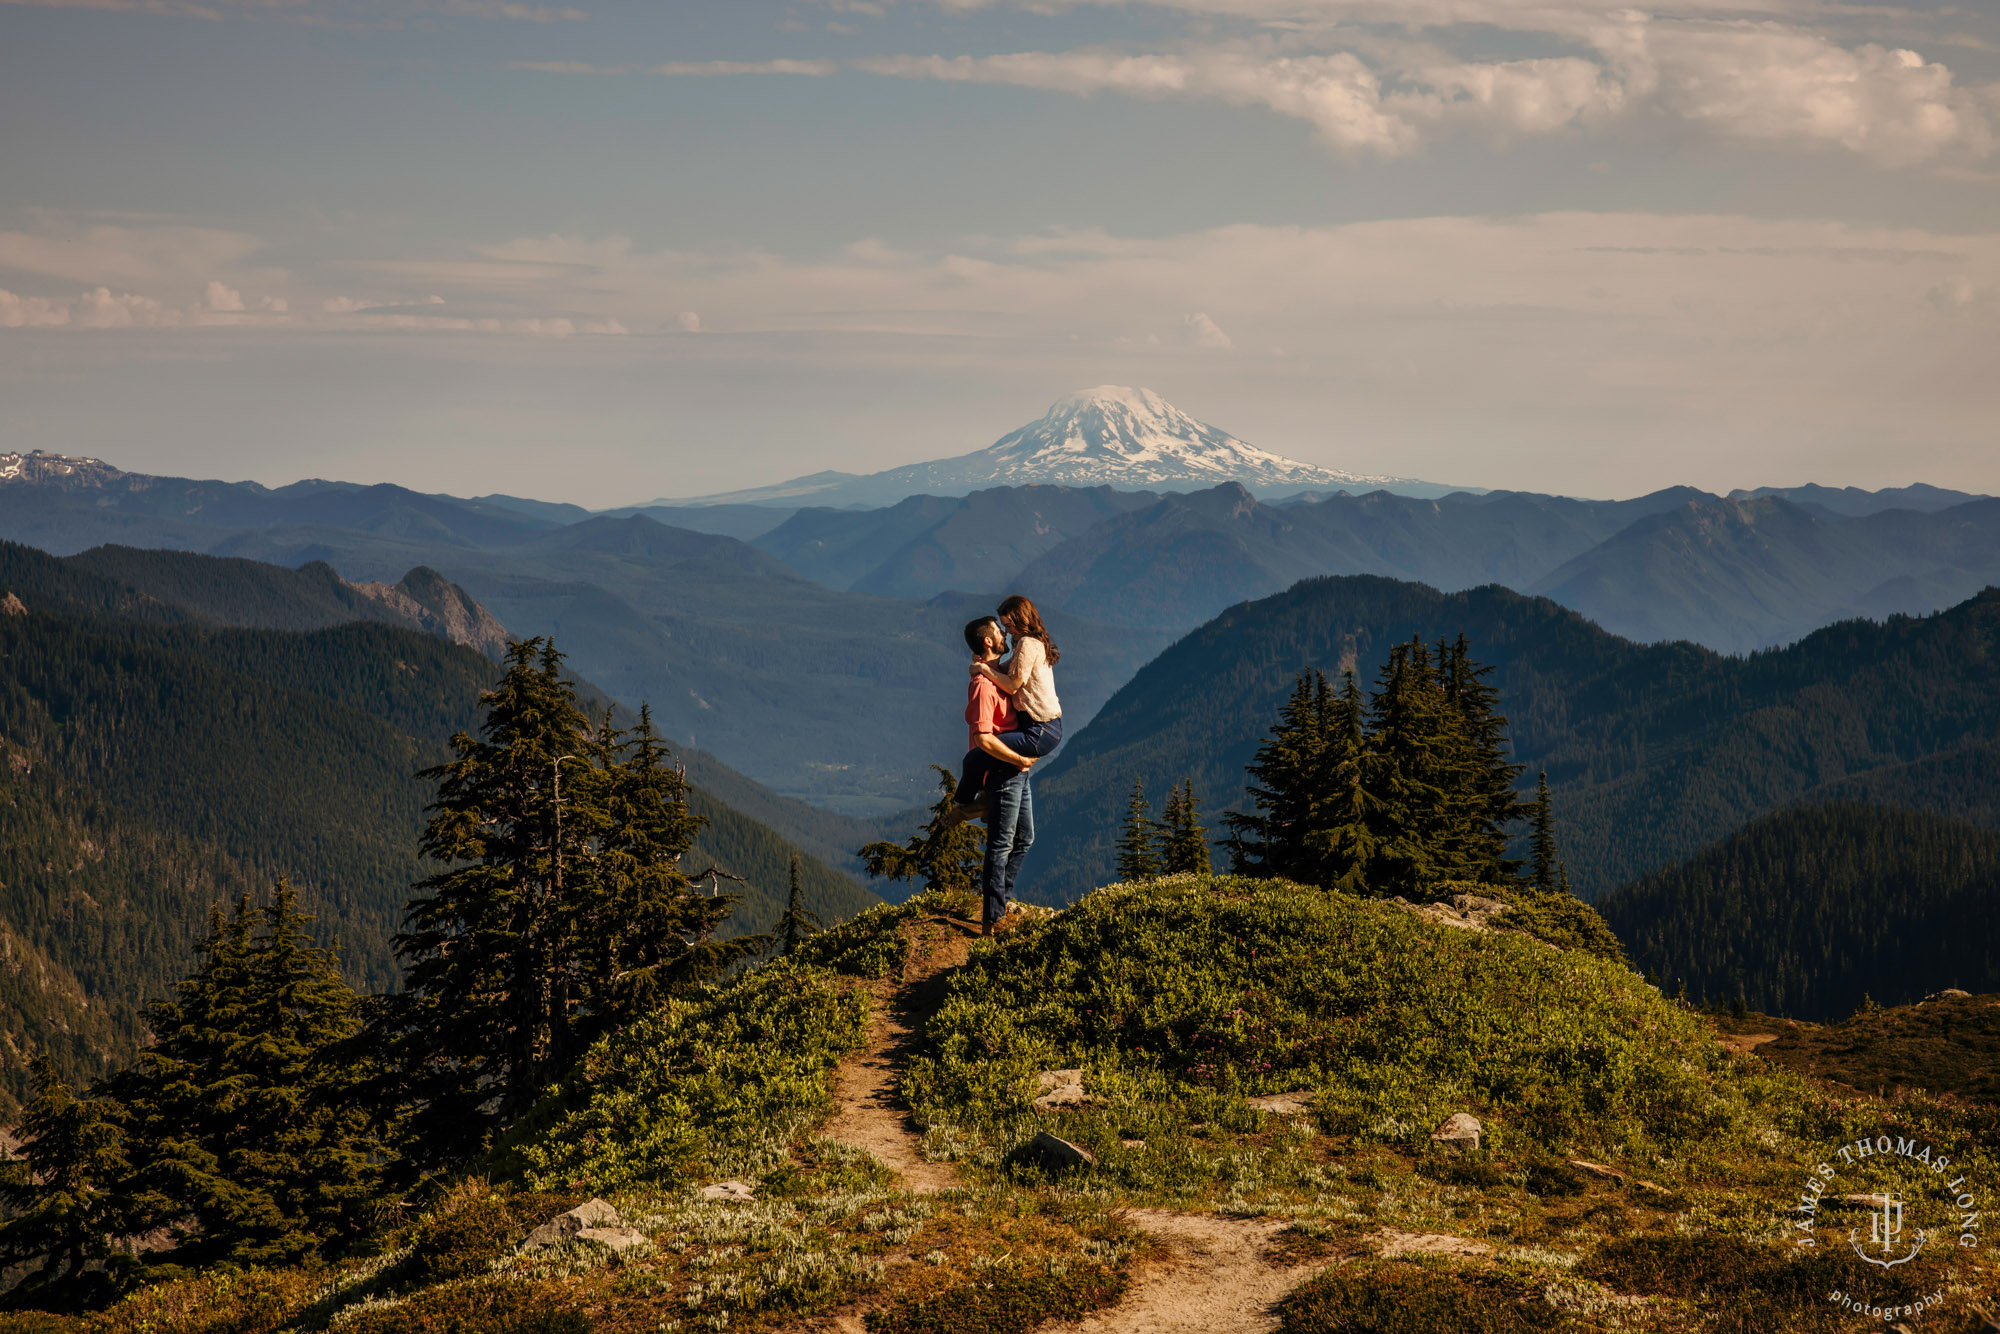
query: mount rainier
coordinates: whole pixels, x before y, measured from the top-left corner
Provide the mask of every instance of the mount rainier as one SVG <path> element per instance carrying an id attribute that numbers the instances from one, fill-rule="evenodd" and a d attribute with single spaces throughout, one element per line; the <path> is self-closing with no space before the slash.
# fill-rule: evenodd
<path id="1" fill-rule="evenodd" d="M 992 487 L 1045 484 L 1081 487 L 1107 486 L 1128 490 L 1196 490 L 1232 481 L 1265 495 L 1311 490 L 1390 491 L 1432 497 L 1459 489 L 1397 476 L 1358 474 L 1301 463 L 1251 445 L 1176 408 L 1150 389 L 1101 386 L 1065 395 L 1039 419 L 970 454 L 863 475 L 827 471 L 765 487 L 671 502 L 682 504 L 801 504 L 838 507 L 887 505 L 916 494 L 959 495 Z"/>

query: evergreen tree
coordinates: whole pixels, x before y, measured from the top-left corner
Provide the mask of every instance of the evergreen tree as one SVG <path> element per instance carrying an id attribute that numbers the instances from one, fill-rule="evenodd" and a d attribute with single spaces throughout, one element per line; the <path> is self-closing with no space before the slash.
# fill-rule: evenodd
<path id="1" fill-rule="evenodd" d="M 596 1036 L 642 1012 L 676 990 L 714 976 L 764 943 L 761 938 L 714 939 L 737 897 L 698 894 L 679 864 L 703 822 L 689 812 L 684 774 L 670 765 L 646 709 L 628 735 L 584 714 L 552 642 L 535 638 L 510 645 L 503 679 L 481 698 L 488 709 L 481 737 L 453 736 L 454 760 L 425 774 L 439 783 L 421 850 L 445 868 L 418 884 L 396 943 L 407 969 L 407 989 L 378 1017 L 378 1029 L 419 1117 L 417 1139 L 426 1154 L 446 1159 L 473 1150 L 490 1129 L 521 1114 L 575 1063 Z"/>
<path id="2" fill-rule="evenodd" d="M 1329 727 L 1327 684 L 1322 673 L 1300 674 L 1279 718 L 1247 769 L 1249 794 L 1256 814 L 1226 813 L 1233 871 L 1240 873 L 1309 880 L 1309 838 L 1323 826 L 1321 807 L 1327 796 Z"/>
<path id="3" fill-rule="evenodd" d="M 112 1252 L 112 1240 L 131 1231 L 129 1204 L 120 1187 L 129 1167 L 113 1109 L 102 1099 L 79 1097 L 61 1077 L 52 1059 L 44 1052 L 32 1064 L 34 1094 L 17 1129 L 25 1142 L 19 1158 L 0 1165 L 0 1198 L 12 1216 L 0 1228 L 0 1267 L 22 1264 L 38 1266 L 16 1288 L 17 1296 L 62 1304 L 80 1304 L 95 1294 L 82 1288 L 115 1288 L 128 1259 Z M 91 1266 L 99 1267 L 95 1284 L 78 1283 Z"/>
<path id="4" fill-rule="evenodd" d="M 148 1020 L 156 1039 L 137 1063 L 107 1081 L 133 1170 L 123 1183 L 134 1218 L 149 1226 L 167 1225 L 178 1242 L 176 1259 L 191 1263 L 278 1264 L 325 1252 L 371 1225 L 383 1151 L 360 1097 L 361 1078 L 354 1062 L 358 998 L 342 981 L 333 953 L 311 943 L 294 891 L 283 882 L 261 911 L 240 900 L 227 918 L 214 913 L 197 970 L 177 986 L 175 999 L 149 1005 Z"/>
<path id="5" fill-rule="evenodd" d="M 591 962 L 591 973 L 572 988 L 582 1010 L 576 1022 L 584 1046 L 598 1033 L 637 1017 L 674 992 L 715 977 L 762 945 L 762 937 L 742 936 L 720 941 L 714 936 L 739 901 L 735 895 L 697 893 L 680 865 L 703 823 L 689 811 L 684 771 L 669 764 L 646 705 L 642 705 L 636 725 L 625 735 L 610 730 L 608 717 L 597 733 L 605 742 L 597 757 L 607 770 L 606 812 L 591 881 L 575 885 L 562 907 L 572 918 L 571 931 L 583 946 L 574 957 Z M 796 896 L 799 870 L 794 855 L 791 871 Z"/>
<path id="6" fill-rule="evenodd" d="M 787 905 L 774 933 L 781 955 L 790 956 L 805 938 L 823 929 L 823 924 L 817 915 L 805 908 L 799 872 L 799 858 L 794 853 L 790 862 L 790 879 Z"/>
<path id="7" fill-rule="evenodd" d="M 488 707 L 481 737 L 453 736 L 454 760 L 422 775 L 440 783 L 421 850 L 447 868 L 420 882 L 395 945 L 406 966 L 406 990 L 395 1009 L 395 1057 L 410 1071 L 413 1095 L 425 1112 L 421 1143 L 450 1155 L 470 1150 L 492 1123 L 519 1115 L 566 1066 L 574 1048 L 566 1005 L 574 981 L 564 937 L 577 912 L 561 898 L 591 866 L 591 836 L 605 819 L 590 729 L 552 644 L 539 638 L 510 644 L 504 677 L 481 701 Z"/>
<path id="8" fill-rule="evenodd" d="M 1531 849 L 1532 883 L 1539 891 L 1551 891 L 1557 888 L 1556 864 L 1557 860 L 1546 771 L 1542 771 L 1538 777 L 1537 795 L 1531 810 Z"/>
<path id="9" fill-rule="evenodd" d="M 1211 865 L 1207 831 L 1200 822 L 1192 779 L 1187 779 L 1183 787 L 1178 786 L 1170 791 L 1163 822 L 1164 828 L 1163 862 L 1166 874 L 1210 874 Z"/>
<path id="10" fill-rule="evenodd" d="M 1160 826 L 1151 817 L 1144 793 L 1143 780 L 1135 780 L 1128 806 L 1127 817 L 1117 846 L 1118 854 L 1117 866 L 1120 879 L 1126 881 L 1150 879 L 1161 874 L 1160 843 Z"/>
<path id="11" fill-rule="evenodd" d="M 1252 813 L 1229 813 L 1231 859 L 1239 872 L 1278 876 L 1353 892 L 1421 896 L 1440 881 L 1510 882 L 1519 878 L 1519 864 L 1506 857 L 1507 826 L 1532 809 L 1513 795 L 1520 768 L 1507 760 L 1506 720 L 1497 711 L 1497 696 L 1463 638 L 1430 646 L 1418 639 L 1392 647 L 1374 688 L 1365 702 L 1350 670 L 1336 693 L 1320 672 L 1301 676 L 1248 770 Z"/>
<path id="12" fill-rule="evenodd" d="M 945 823 L 951 812 L 958 777 L 948 768 L 932 765 L 940 780 L 941 796 L 931 809 L 931 816 L 923 828 L 902 845 L 884 839 L 864 846 L 857 853 L 870 875 L 901 882 L 921 881 L 925 890 L 975 891 L 978 887 L 984 859 L 985 830 L 973 822 Z"/>
<path id="13" fill-rule="evenodd" d="M 1299 879 L 1355 894 L 1366 893 L 1370 871 L 1378 851 L 1378 802 L 1369 789 L 1370 757 L 1363 729 L 1363 705 L 1352 669 L 1344 672 L 1341 692 L 1329 709 L 1329 751 L 1333 764 L 1325 815 L 1326 827 L 1306 831 L 1304 842 L 1311 857 Z"/>
<path id="14" fill-rule="evenodd" d="M 1448 827 L 1443 836 L 1445 878 L 1499 884 L 1518 882 L 1522 869 L 1519 862 L 1506 856 L 1508 826 L 1529 815 L 1531 807 L 1517 798 L 1516 785 L 1525 767 L 1510 761 L 1506 718 L 1498 712 L 1498 691 L 1484 679 L 1494 669 L 1472 661 L 1467 640 L 1461 632 L 1453 644 L 1438 644 L 1438 676 L 1449 710 L 1446 716 L 1448 767 Z"/>

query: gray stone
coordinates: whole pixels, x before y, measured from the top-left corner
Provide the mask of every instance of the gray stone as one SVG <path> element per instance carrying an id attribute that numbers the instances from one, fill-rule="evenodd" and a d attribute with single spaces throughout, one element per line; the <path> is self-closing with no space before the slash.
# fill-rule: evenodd
<path id="1" fill-rule="evenodd" d="M 1047 1111 L 1084 1105 L 1091 1101 L 1083 1083 L 1083 1071 L 1074 1069 L 1039 1072 L 1036 1078 L 1039 1095 L 1031 1104 L 1036 1111 Z"/>
<path id="2" fill-rule="evenodd" d="M 754 1188 L 742 1181 L 732 1179 L 704 1186 L 700 1192 L 702 1198 L 710 1200 L 720 1200 L 736 1202 L 752 1202 L 755 1198 Z"/>
<path id="3" fill-rule="evenodd" d="M 1446 902 L 1416 904 L 1398 896 L 1384 901 L 1429 922 L 1474 931 L 1485 931 L 1497 929 L 1492 920 L 1509 911 L 1509 906 L 1499 900 L 1468 894 L 1457 894 Z"/>
<path id="4" fill-rule="evenodd" d="M 1447 1147 L 1463 1150 L 1475 1150 L 1479 1147 L 1483 1128 L 1479 1120 L 1467 1113 L 1459 1112 L 1452 1115 L 1431 1135 L 1432 1140 Z"/>
<path id="5" fill-rule="evenodd" d="M 614 1206 L 602 1198 L 594 1198 L 558 1216 L 530 1232 L 522 1244 L 525 1249 L 560 1244 L 576 1238 L 587 1229 L 617 1227 L 621 1221 Z"/>
<path id="6" fill-rule="evenodd" d="M 1297 1115 L 1309 1112 L 1317 1095 L 1309 1090 L 1287 1093 L 1257 1096 L 1246 1099 L 1248 1107 L 1274 1115 Z"/>
<path id="7" fill-rule="evenodd" d="M 615 1207 L 602 1197 L 595 1197 L 567 1212 L 563 1217 L 575 1217 L 584 1228 L 619 1226 L 621 1220 Z"/>
<path id="8" fill-rule="evenodd" d="M 1967 991 L 1955 988 L 1947 988 L 1928 995 L 1923 999 L 1927 1002 L 1950 999 L 1969 998 L 1971 994 Z"/>
<path id="9" fill-rule="evenodd" d="M 649 1238 L 637 1229 L 622 1226 L 586 1228 L 577 1233 L 577 1240 L 602 1244 L 615 1251 L 621 1252 L 637 1245 L 649 1244 Z"/>
<path id="10" fill-rule="evenodd" d="M 1087 1150 L 1043 1130 L 1021 1150 L 1024 1157 L 1040 1163 L 1049 1170 L 1066 1170 L 1081 1167 L 1095 1167 L 1098 1160 Z"/>

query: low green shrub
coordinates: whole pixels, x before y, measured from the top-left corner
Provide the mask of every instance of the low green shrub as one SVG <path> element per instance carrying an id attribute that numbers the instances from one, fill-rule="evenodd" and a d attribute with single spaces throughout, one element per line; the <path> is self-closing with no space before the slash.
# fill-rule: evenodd
<path id="1" fill-rule="evenodd" d="M 1493 923 L 1502 929 L 1520 932 L 1562 949 L 1582 951 L 1621 965 L 1627 962 L 1621 942 L 1595 908 L 1572 894 L 1561 890 L 1544 892 L 1522 886 L 1494 887 L 1465 882 L 1442 882 L 1435 887 L 1434 898 L 1445 899 L 1462 892 L 1497 899 L 1510 905 L 1509 911 Z"/>
<path id="2" fill-rule="evenodd" d="M 1729 1235 L 1698 1234 L 1624 1237 L 1601 1245 L 1579 1265 L 1580 1274 L 1623 1292 L 1701 1300 L 1715 1334 L 1755 1334 L 1778 1329 L 1806 1334 L 1852 1328 L 1856 1317 L 1827 1300 L 1830 1293 L 1841 1292 L 1870 1307 L 1909 1305 L 1951 1283 L 1951 1262 L 1931 1251 L 1891 1270 L 1868 1264 L 1843 1244 L 1806 1251 L 1763 1245 Z"/>
<path id="3" fill-rule="evenodd" d="M 90 1334 L 272 1334 L 288 1325 L 311 1301 L 324 1276 L 310 1266 L 279 1270 L 219 1271 L 156 1283 L 141 1289 L 98 1313 L 72 1321 L 65 1331 L 86 1331 Z"/>
<path id="4" fill-rule="evenodd" d="M 36 1311 L 0 1313 L 0 1334 L 80 1334 L 86 1327 L 81 1321 L 51 1313 Z"/>
<path id="5" fill-rule="evenodd" d="M 449 1283 L 426 1290 L 402 1302 L 367 1306 L 345 1317 L 337 1327 L 341 1334 L 591 1334 L 594 1325 L 572 1297 L 550 1286 L 506 1280 Z"/>
<path id="6" fill-rule="evenodd" d="M 1525 1189 L 1539 1197 L 1571 1197 L 1583 1194 L 1588 1186 L 1583 1174 L 1563 1162 L 1555 1160 L 1538 1160 L 1529 1164 L 1525 1171 Z"/>
<path id="7" fill-rule="evenodd" d="M 1317 1089 L 1319 1122 L 1329 1132 L 1402 1143 L 1419 1142 L 1452 1111 L 1472 1109 L 1486 1119 L 1492 1148 L 1518 1136 L 1547 1148 L 1674 1149 L 1705 1139 L 1743 1118 L 1743 1096 L 1729 1084 L 1730 1062 L 1699 1018 L 1661 997 L 1628 969 L 1583 951 L 1557 951 L 1512 932 L 1474 932 L 1427 923 L 1391 905 L 1281 882 L 1179 877 L 1100 890 L 1060 916 L 1026 926 L 956 971 L 945 1001 L 927 1030 L 934 1054 L 912 1061 L 903 1089 L 932 1123 L 994 1123 L 1024 1116 L 1037 1069 L 1085 1068 L 1094 1094 L 1107 1104 L 1175 1102 L 1188 1111 L 1184 1121 L 1224 1119 L 1249 1094 Z M 1193 1112 L 1204 1095 L 1216 1100 L 1206 1115 Z"/>
<path id="8" fill-rule="evenodd" d="M 1449 1269 L 1394 1263 L 1363 1270 L 1331 1269 L 1295 1289 L 1281 1304 L 1280 1334 L 1552 1334 L 1579 1329 L 1578 1324 L 1552 1310 L 1534 1294 L 1517 1291 L 1501 1278 Z"/>
<path id="9" fill-rule="evenodd" d="M 761 1170 L 782 1159 L 786 1146 L 827 1104 L 833 1067 L 865 1036 L 867 997 L 826 970 L 787 958 L 669 1003 L 592 1047 L 578 1076 L 510 1147 L 531 1186 L 556 1189 L 578 1181 L 600 1192 L 634 1183 L 680 1184 L 717 1169 Z"/>
<path id="10" fill-rule="evenodd" d="M 1072 1266 L 1060 1274 L 1015 1267 L 992 1268 L 976 1279 L 921 1297 L 901 1299 L 886 1309 L 869 1313 L 865 1322 L 870 1334 L 1025 1334 L 1047 1321 L 1076 1319 L 1120 1301 L 1128 1287 L 1124 1273 L 1091 1262 Z"/>
<path id="11" fill-rule="evenodd" d="M 484 1191 L 475 1185 L 453 1192 L 419 1222 L 412 1237 L 410 1254 L 392 1271 L 391 1280 L 403 1286 L 422 1286 L 445 1281 L 480 1277 L 488 1273 L 492 1262 L 514 1252 L 528 1232 L 582 1201 L 574 1194 L 528 1192 L 510 1193 Z"/>

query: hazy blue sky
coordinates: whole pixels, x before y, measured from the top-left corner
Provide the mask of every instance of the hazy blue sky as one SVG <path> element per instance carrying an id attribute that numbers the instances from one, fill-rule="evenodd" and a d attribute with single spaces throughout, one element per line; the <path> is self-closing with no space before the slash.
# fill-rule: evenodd
<path id="1" fill-rule="evenodd" d="M 748 486 L 830 466 L 860 472 L 979 448 L 1081 385 L 1141 384 L 1255 444 L 1317 464 L 1486 486 L 1625 496 L 1666 484 L 1935 484 L 2000 491 L 2000 5 L 1550 0 L 950 0 L 521 4 L 479 0 L 0 0 L 0 447 L 97 454 L 129 469 L 280 482 L 313 475 L 610 504 Z"/>

